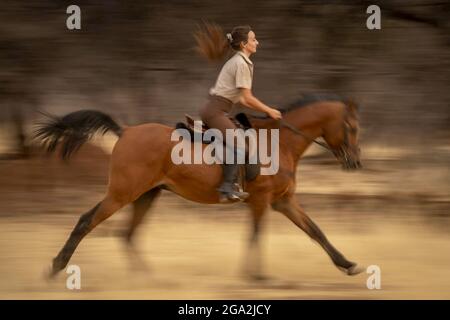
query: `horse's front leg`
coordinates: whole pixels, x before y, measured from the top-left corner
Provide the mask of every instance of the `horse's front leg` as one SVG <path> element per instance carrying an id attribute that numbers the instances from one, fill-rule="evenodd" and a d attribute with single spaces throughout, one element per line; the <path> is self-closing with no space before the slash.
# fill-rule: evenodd
<path id="1" fill-rule="evenodd" d="M 290 196 L 279 200 L 272 204 L 273 209 L 282 213 L 293 222 L 313 239 L 321 245 L 321 246 L 327 253 L 335 265 L 341 270 L 350 275 L 355 275 L 363 271 L 363 269 L 357 266 L 357 264 L 346 259 L 328 240 L 324 233 L 320 229 L 306 214 L 303 209 L 294 198 L 294 196 Z"/>

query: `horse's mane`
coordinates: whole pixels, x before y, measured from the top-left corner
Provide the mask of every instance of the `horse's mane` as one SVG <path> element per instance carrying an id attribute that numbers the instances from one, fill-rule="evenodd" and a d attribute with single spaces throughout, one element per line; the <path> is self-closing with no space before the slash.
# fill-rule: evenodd
<path id="1" fill-rule="evenodd" d="M 328 93 L 307 93 L 309 94 L 304 94 L 299 98 L 283 107 L 279 108 L 279 111 L 283 114 L 309 105 L 321 101 L 330 101 L 341 102 L 345 104 L 349 103 L 349 99 L 343 97 L 336 94 Z M 268 115 L 261 116 L 257 116 L 251 115 L 250 118 L 261 119 L 269 119 Z"/>
<path id="2" fill-rule="evenodd" d="M 304 94 L 299 98 L 285 107 L 281 108 L 280 111 L 284 113 L 300 108 L 304 107 L 317 102 L 322 101 L 333 101 L 345 103 L 349 100 L 345 98 L 336 94 L 328 93 L 310 93 L 308 94 Z"/>

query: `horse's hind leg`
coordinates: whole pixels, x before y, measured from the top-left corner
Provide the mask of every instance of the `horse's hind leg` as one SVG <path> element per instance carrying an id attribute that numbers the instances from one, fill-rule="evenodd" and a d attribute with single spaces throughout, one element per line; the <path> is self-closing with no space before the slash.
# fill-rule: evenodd
<path id="1" fill-rule="evenodd" d="M 161 192 L 161 187 L 156 187 L 143 194 L 137 199 L 132 203 L 132 215 L 130 223 L 126 232 L 125 233 L 125 239 L 128 245 L 132 245 L 133 237 L 135 233 L 136 229 L 142 222 L 144 217 L 149 209 Z"/>
<path id="2" fill-rule="evenodd" d="M 161 193 L 161 188 L 156 187 L 143 194 L 137 199 L 133 202 L 132 207 L 132 215 L 131 220 L 127 229 L 124 235 L 127 248 L 129 254 L 130 254 L 132 263 L 132 267 L 144 271 L 148 271 L 149 268 L 136 249 L 133 241 L 136 229 L 142 222 L 144 217 L 153 203 Z"/>
<path id="3" fill-rule="evenodd" d="M 126 204 L 118 201 L 107 195 L 107 197 L 86 213 L 81 216 L 79 220 L 62 249 L 53 260 L 52 268 L 49 275 L 51 277 L 55 276 L 60 271 L 65 268 L 81 240 L 100 223 L 109 217 Z"/>
<path id="4" fill-rule="evenodd" d="M 248 240 L 248 244 L 247 255 L 245 261 L 244 270 L 244 274 L 249 277 L 253 280 L 265 280 L 266 278 L 262 272 L 261 262 L 260 239 L 262 220 L 264 215 L 267 210 L 268 204 L 260 197 L 258 201 L 250 202 L 249 204 L 251 211 L 252 224 L 251 225 L 250 236 Z"/>

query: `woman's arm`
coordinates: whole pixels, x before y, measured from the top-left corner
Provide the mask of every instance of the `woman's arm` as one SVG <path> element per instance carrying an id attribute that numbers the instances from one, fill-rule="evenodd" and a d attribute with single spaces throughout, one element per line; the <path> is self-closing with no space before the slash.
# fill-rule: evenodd
<path id="1" fill-rule="evenodd" d="M 243 105 L 252 109 L 266 113 L 267 115 L 276 120 L 281 119 L 281 113 L 279 110 L 272 108 L 268 106 L 263 103 L 253 95 L 250 89 L 245 88 L 241 88 L 241 96 L 240 101 Z"/>

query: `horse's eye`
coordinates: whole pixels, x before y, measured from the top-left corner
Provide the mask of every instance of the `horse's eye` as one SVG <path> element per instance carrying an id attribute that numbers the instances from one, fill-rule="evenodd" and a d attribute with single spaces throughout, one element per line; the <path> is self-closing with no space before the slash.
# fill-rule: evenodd
<path id="1" fill-rule="evenodd" d="M 358 130 L 357 128 L 350 125 L 351 124 L 346 123 L 346 127 L 349 133 L 354 134 L 356 134 Z"/>

